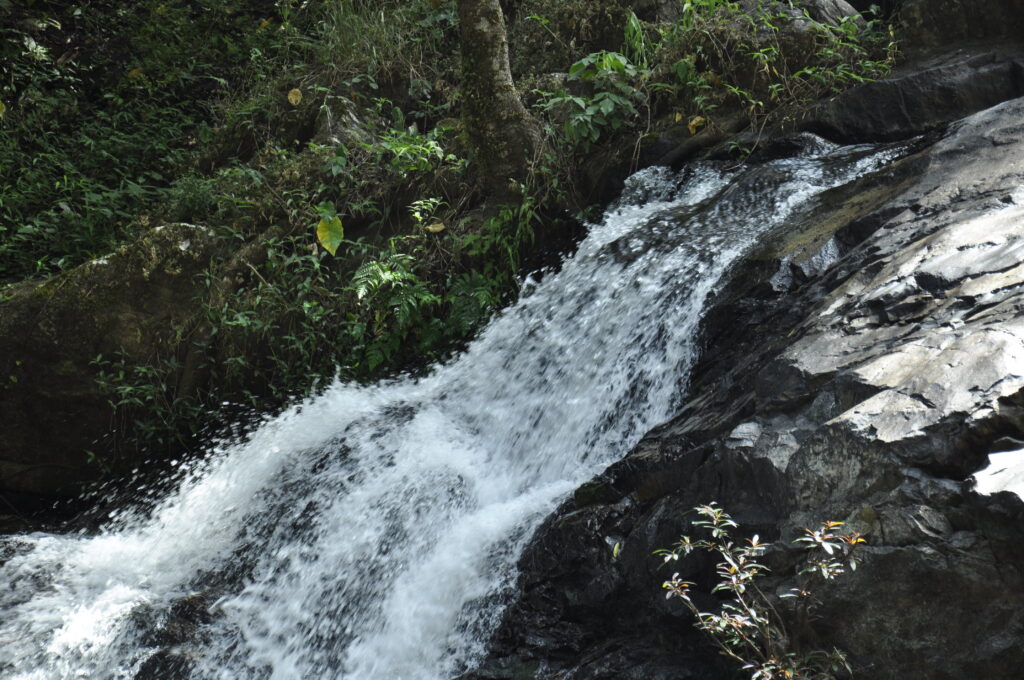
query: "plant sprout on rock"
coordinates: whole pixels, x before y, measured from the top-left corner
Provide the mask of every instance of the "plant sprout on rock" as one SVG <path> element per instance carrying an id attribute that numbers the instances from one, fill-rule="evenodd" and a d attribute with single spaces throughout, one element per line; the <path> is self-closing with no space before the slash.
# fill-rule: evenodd
<path id="1" fill-rule="evenodd" d="M 672 549 L 657 550 L 667 564 L 698 550 L 715 554 L 720 560 L 716 565 L 717 582 L 710 592 L 723 594 L 726 599 L 717 611 L 701 611 L 690 596 L 695 584 L 681 579 L 678 572 L 662 584 L 668 598 L 679 598 L 696 617 L 696 627 L 708 635 L 722 653 L 740 664 L 753 680 L 829 680 L 851 673 L 845 654 L 839 650 L 802 649 L 801 641 L 809 630 L 815 605 L 814 586 L 856 568 L 855 549 L 865 540 L 858 532 L 842 532 L 843 522 L 825 521 L 817 529 L 806 529 L 795 541 L 804 547 L 807 553 L 797 576 L 797 584 L 782 596 L 796 602 L 793 611 L 784 613 L 759 585 L 759 579 L 769 569 L 758 561 L 770 544 L 762 542 L 758 535 L 745 539 L 734 538 L 733 531 L 739 527 L 729 514 L 713 502 L 693 508 L 700 518 L 692 523 L 708 536 L 698 539 L 684 534 Z"/>

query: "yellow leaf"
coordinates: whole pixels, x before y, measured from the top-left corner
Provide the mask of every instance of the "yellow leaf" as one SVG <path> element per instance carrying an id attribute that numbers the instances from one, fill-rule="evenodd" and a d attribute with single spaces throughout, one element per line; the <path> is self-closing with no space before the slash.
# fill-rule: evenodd
<path id="1" fill-rule="evenodd" d="M 689 131 L 691 135 L 695 135 L 698 129 L 706 124 L 707 122 L 705 118 L 701 116 L 696 116 L 690 120 L 687 126 Z"/>
<path id="2" fill-rule="evenodd" d="M 273 20 L 272 18 L 267 18 L 262 21 L 257 29 L 257 32 L 260 32 L 268 28 L 272 24 Z"/>
<path id="3" fill-rule="evenodd" d="M 288 92 L 287 96 L 288 100 L 293 106 L 297 106 L 301 103 L 302 99 L 302 94 L 301 89 L 295 88 Z"/>
<path id="4" fill-rule="evenodd" d="M 0 119 L 1 119 L 5 116 L 6 110 L 6 106 L 4 102 L 0 100 Z"/>
<path id="5" fill-rule="evenodd" d="M 319 221 L 316 232 L 317 238 L 321 245 L 333 256 L 335 255 L 338 247 L 342 242 L 344 238 L 344 231 L 340 217 L 335 216 L 329 219 L 324 218 Z"/>
<path id="6" fill-rule="evenodd" d="M 432 224 L 431 224 L 424 227 L 425 230 L 431 233 L 439 233 L 445 230 L 446 226 L 443 222 L 437 222 Z"/>
<path id="7" fill-rule="evenodd" d="M 675 122 L 679 122 L 683 119 L 683 114 L 679 112 L 676 112 L 674 118 Z"/>
<path id="8" fill-rule="evenodd" d="M 127 72 L 127 78 L 132 79 L 140 78 L 143 74 L 143 67 L 137 67 Z"/>

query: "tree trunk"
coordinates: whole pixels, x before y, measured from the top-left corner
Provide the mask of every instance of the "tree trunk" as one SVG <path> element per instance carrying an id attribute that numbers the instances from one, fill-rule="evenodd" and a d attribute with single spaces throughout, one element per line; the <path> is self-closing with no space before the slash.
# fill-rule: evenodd
<path id="1" fill-rule="evenodd" d="M 479 169 L 482 184 L 491 199 L 499 202 L 512 201 L 517 194 L 514 182 L 525 182 L 542 146 L 542 137 L 539 124 L 528 113 L 517 95 L 510 71 L 505 22 L 498 0 L 457 0 L 459 18 L 462 65 L 463 120 L 474 151 L 474 161 Z"/>

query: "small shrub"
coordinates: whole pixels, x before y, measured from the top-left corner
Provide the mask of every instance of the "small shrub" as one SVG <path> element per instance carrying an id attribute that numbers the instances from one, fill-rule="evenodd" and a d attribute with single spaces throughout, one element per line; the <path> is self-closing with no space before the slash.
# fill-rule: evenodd
<path id="1" fill-rule="evenodd" d="M 638 68 L 625 56 L 617 52 L 606 51 L 591 54 L 573 64 L 569 70 L 569 79 L 585 82 L 591 93 L 576 95 L 564 89 L 556 92 L 540 92 L 541 98 L 540 107 L 565 121 L 562 126 L 565 137 L 571 144 L 579 146 L 585 151 L 600 138 L 603 132 L 617 130 L 631 123 L 639 114 L 638 106 L 643 104 L 645 97 L 640 83 L 646 74 L 646 70 Z"/>
<path id="2" fill-rule="evenodd" d="M 761 577 L 769 570 L 758 561 L 770 544 L 762 543 L 757 535 L 740 540 L 733 537 L 738 524 L 714 502 L 694 508 L 700 518 L 692 523 L 708 536 L 696 539 L 685 534 L 672 549 L 658 551 L 667 564 L 696 551 L 708 552 L 721 559 L 716 565 L 717 584 L 711 590 L 726 598 L 717 611 L 701 612 L 690 596 L 694 583 L 682 580 L 677 573 L 663 584 L 667 598 L 679 598 L 696 617 L 696 627 L 707 635 L 724 655 L 740 664 L 753 680 L 831 680 L 851 670 L 841 650 L 803 650 L 801 640 L 810 628 L 816 602 L 813 590 L 817 586 L 856 568 L 855 549 L 865 540 L 856 532 L 840 533 L 841 522 L 825 521 L 816 529 L 807 529 L 796 541 L 808 550 L 796 583 L 784 597 L 796 603 L 791 612 L 784 612 L 774 598 L 769 597 L 760 587 Z"/>

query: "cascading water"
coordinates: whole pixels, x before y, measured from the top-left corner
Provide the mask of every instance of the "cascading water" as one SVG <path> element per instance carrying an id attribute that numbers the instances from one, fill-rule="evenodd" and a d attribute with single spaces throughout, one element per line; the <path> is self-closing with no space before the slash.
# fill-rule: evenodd
<path id="1" fill-rule="evenodd" d="M 677 176 L 663 169 L 643 171 L 629 181 L 624 195 L 558 272 L 525 286 L 521 301 L 497 317 L 465 353 L 424 378 L 395 380 L 368 387 L 340 384 L 268 421 L 245 442 L 225 445 L 181 474 L 176 490 L 147 512 L 123 510 L 97 535 L 25 535 L 0 540 L 0 677 L 12 680 L 100 679 L 115 678 L 430 680 L 452 677 L 473 664 L 501 613 L 521 549 L 541 519 L 574 488 L 628 451 L 645 432 L 674 413 L 684 390 L 702 308 L 729 265 L 761 236 L 823 191 L 875 168 L 897 152 L 862 148 L 834 149 L 820 143 L 812 155 L 741 169 L 698 163 Z"/>

